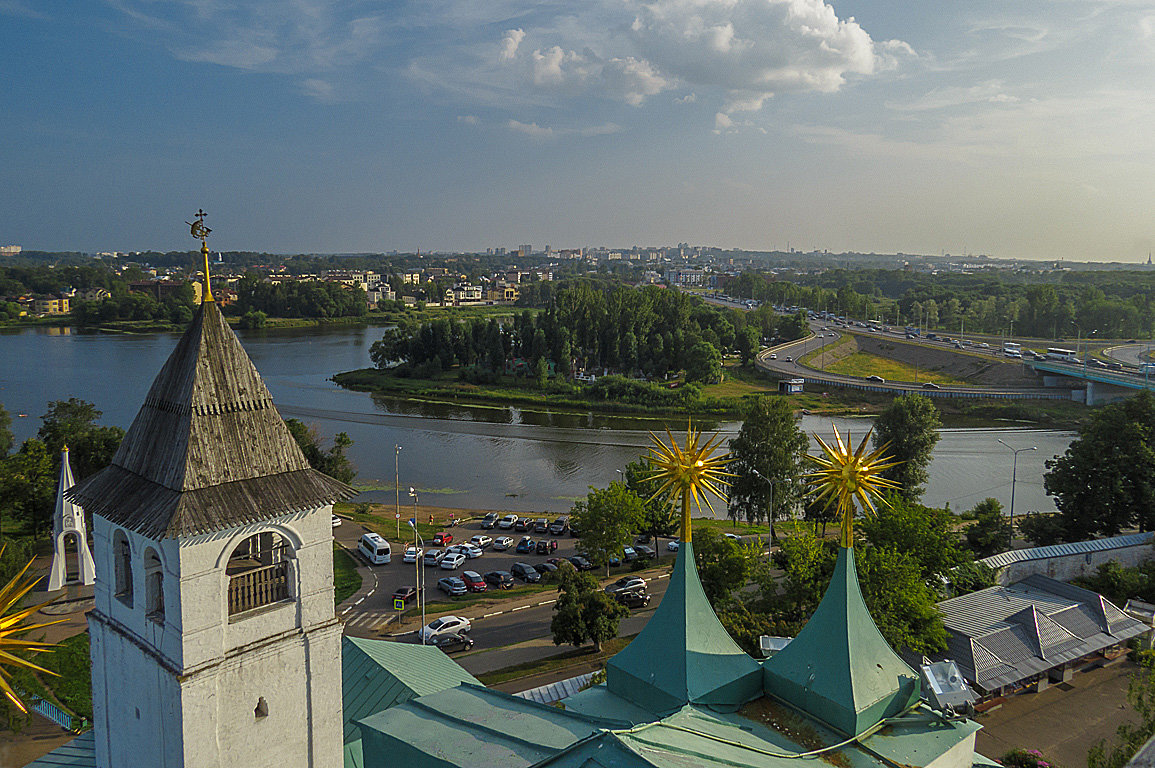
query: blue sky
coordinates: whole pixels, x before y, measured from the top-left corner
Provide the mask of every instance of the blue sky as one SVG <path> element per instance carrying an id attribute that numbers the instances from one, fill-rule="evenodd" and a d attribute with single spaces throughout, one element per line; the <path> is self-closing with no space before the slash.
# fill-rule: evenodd
<path id="1" fill-rule="evenodd" d="M 86 0 L 74 3 L 0 0 L 0 243 L 41 249 L 126 250 L 191 248 L 183 223 L 199 206 L 207 209 L 217 248 L 295 252 L 482 249 L 492 246 L 660 245 L 683 241 L 724 247 L 970 253 L 1007 257 L 1140 261 L 1155 243 L 1155 2 L 1089 0 L 941 3 L 887 0 L 584 0 L 580 2 L 297 0 Z"/>

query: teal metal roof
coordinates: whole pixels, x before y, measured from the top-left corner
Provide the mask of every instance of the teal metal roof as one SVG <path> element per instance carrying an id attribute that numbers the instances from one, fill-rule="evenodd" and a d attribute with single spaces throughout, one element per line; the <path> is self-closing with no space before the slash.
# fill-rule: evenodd
<path id="1" fill-rule="evenodd" d="M 343 741 L 347 743 L 361 737 L 356 721 L 414 698 L 438 692 L 465 683 L 480 684 L 477 680 L 436 647 L 351 637 L 342 638 L 342 689 L 344 730 Z"/>
<path id="2" fill-rule="evenodd" d="M 640 634 L 607 663 L 607 687 L 613 693 L 657 714 L 672 712 L 689 702 L 733 709 L 762 693 L 761 667 L 735 643 L 716 616 L 703 591 L 694 562 L 692 543 L 684 542 L 681 546 L 670 582 L 659 606 Z"/>
<path id="3" fill-rule="evenodd" d="M 625 727 L 626 723 L 585 716 L 470 684 L 462 684 L 455 688 L 414 699 L 360 720 L 364 768 L 384 768 L 389 765 L 409 768 L 449 767 L 472 768 L 527 768 L 604 729 Z"/>
<path id="4" fill-rule="evenodd" d="M 90 730 L 78 736 L 31 763 L 26 764 L 25 768 L 96 768 L 95 739 L 95 733 Z"/>
<path id="5" fill-rule="evenodd" d="M 853 548 L 840 548 L 833 578 L 819 606 L 797 637 L 784 649 L 764 663 L 766 691 L 848 735 L 858 734 L 886 717 L 899 713 L 917 700 L 920 690 L 917 674 L 890 648 L 872 620 L 863 600 L 857 577 Z"/>

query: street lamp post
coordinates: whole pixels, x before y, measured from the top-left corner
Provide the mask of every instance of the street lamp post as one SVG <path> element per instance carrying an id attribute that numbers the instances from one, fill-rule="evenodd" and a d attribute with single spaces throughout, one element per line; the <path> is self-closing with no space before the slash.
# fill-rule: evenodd
<path id="1" fill-rule="evenodd" d="M 397 539 L 400 540 L 399 525 L 400 518 L 399 503 L 399 454 L 401 450 L 401 445 L 395 445 L 395 517 L 397 528 Z"/>
<path id="2" fill-rule="evenodd" d="M 421 616 L 421 628 L 420 632 L 422 645 L 426 645 L 426 639 L 424 631 L 425 623 L 425 594 L 423 586 L 423 575 L 421 569 L 421 564 L 424 546 L 423 540 L 419 535 L 416 524 L 418 496 L 412 486 L 408 492 L 413 499 L 414 510 L 413 517 L 408 521 L 414 532 L 417 555 L 415 559 L 415 577 Z"/>
<path id="3" fill-rule="evenodd" d="M 1010 522 L 1013 526 L 1013 519 L 1015 496 L 1015 487 L 1017 479 L 1017 457 L 1020 452 L 1031 451 L 1037 450 L 1037 446 L 1033 446 L 1028 448 L 1015 449 L 1007 444 L 1001 439 L 997 439 L 998 442 L 1006 447 L 1013 452 L 1012 490 L 1010 508 Z"/>
<path id="4" fill-rule="evenodd" d="M 773 501 L 774 481 L 766 477 L 755 468 L 750 467 L 751 471 L 758 477 L 767 482 L 770 490 L 768 516 L 769 517 L 770 529 L 768 539 L 768 559 L 770 556 L 774 538 L 774 523 L 775 515 Z"/>

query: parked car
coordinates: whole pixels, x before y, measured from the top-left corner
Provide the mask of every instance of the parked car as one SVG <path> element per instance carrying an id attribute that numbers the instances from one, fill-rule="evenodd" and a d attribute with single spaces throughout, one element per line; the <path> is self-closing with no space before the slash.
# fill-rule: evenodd
<path id="1" fill-rule="evenodd" d="M 451 596 L 458 596 L 466 594 L 468 590 L 466 583 L 461 578 L 455 577 L 444 577 L 439 580 L 437 585 L 440 590 Z"/>
<path id="2" fill-rule="evenodd" d="M 440 569 L 453 570 L 463 565 L 466 560 L 465 555 L 460 553 L 447 553 L 441 560 L 439 564 Z"/>
<path id="3" fill-rule="evenodd" d="M 423 555 L 423 550 L 415 545 L 411 545 L 407 547 L 403 556 L 403 562 L 408 563 L 414 563 Z"/>
<path id="4" fill-rule="evenodd" d="M 581 534 L 572 519 L 569 523 L 569 535 L 576 538 Z"/>
<path id="5" fill-rule="evenodd" d="M 646 607 L 650 602 L 651 596 L 643 590 L 637 591 L 627 591 L 616 592 L 613 597 L 620 603 L 631 609 Z"/>
<path id="6" fill-rule="evenodd" d="M 575 555 L 567 558 L 567 559 L 577 570 L 584 571 L 593 570 L 594 567 L 592 563 L 584 557 L 580 555 Z"/>
<path id="7" fill-rule="evenodd" d="M 446 555 L 451 554 L 459 554 L 466 555 L 465 547 L 469 545 L 462 544 L 450 545 L 452 546 L 447 547 L 445 551 Z"/>
<path id="8" fill-rule="evenodd" d="M 486 573 L 483 577 L 487 584 L 499 589 L 511 589 L 514 585 L 514 581 L 512 575 L 506 571 L 491 571 Z"/>
<path id="9" fill-rule="evenodd" d="M 454 539 L 453 534 L 448 532 L 439 532 L 434 535 L 433 544 L 439 546 L 445 546 L 451 544 Z"/>
<path id="10" fill-rule="evenodd" d="M 518 518 L 514 526 L 514 530 L 521 532 L 532 530 L 533 521 L 528 518 Z"/>
<path id="11" fill-rule="evenodd" d="M 506 536 L 501 536 L 494 540 L 492 547 L 494 550 L 501 551 L 507 550 L 511 547 L 515 545 L 513 538 Z"/>
<path id="12" fill-rule="evenodd" d="M 545 518 L 538 518 L 534 523 L 533 531 L 536 533 L 547 533 L 549 529 L 549 521 Z"/>
<path id="13" fill-rule="evenodd" d="M 468 618 L 451 615 L 447 615 L 434 620 L 418 631 L 418 639 L 431 639 L 439 635 L 455 633 L 468 633 L 472 627 Z"/>
<path id="14" fill-rule="evenodd" d="M 392 596 L 394 600 L 399 599 L 403 600 L 403 604 L 408 604 L 409 601 L 417 597 L 418 593 L 416 587 L 410 586 L 402 586 L 395 590 Z"/>
<path id="15" fill-rule="evenodd" d="M 535 583 L 541 581 L 541 574 L 529 564 L 518 562 L 510 566 L 510 572 L 513 576 L 522 580 L 528 583 Z"/>
<path id="16" fill-rule="evenodd" d="M 484 549 L 493 543 L 492 537 L 482 534 L 472 536 L 469 543 L 480 549 Z"/>
<path id="17" fill-rule="evenodd" d="M 622 591 L 643 590 L 646 588 L 646 580 L 637 576 L 624 576 L 613 583 L 605 587 L 604 591 L 608 594 L 614 594 Z"/>
<path id="18" fill-rule="evenodd" d="M 331 524 L 331 528 L 335 528 L 340 526 L 342 522 L 341 518 L 336 515 L 332 515 Z"/>
<path id="19" fill-rule="evenodd" d="M 645 545 L 636 545 L 634 548 L 640 558 L 655 559 L 657 554 L 653 548 Z"/>
<path id="20" fill-rule="evenodd" d="M 508 530 L 513 529 L 518 519 L 517 514 L 508 514 L 500 519 L 498 522 L 497 527 L 502 530 Z"/>
<path id="21" fill-rule="evenodd" d="M 542 539 L 536 543 L 536 553 L 540 555 L 550 554 L 558 549 L 558 543 L 556 540 Z"/>
<path id="22" fill-rule="evenodd" d="M 728 539 L 735 541 L 742 541 L 742 536 L 732 533 L 724 533 L 723 536 Z"/>
<path id="23" fill-rule="evenodd" d="M 481 523 L 481 527 L 486 530 L 494 528 L 498 520 L 498 515 L 494 512 L 490 512 L 485 515 Z"/>
<path id="24" fill-rule="evenodd" d="M 561 516 L 554 521 L 549 527 L 549 533 L 553 535 L 562 535 L 568 531 L 568 517 L 564 516 Z"/>
<path id="25" fill-rule="evenodd" d="M 547 573 L 551 573 L 557 570 L 558 566 L 551 562 L 547 561 L 535 565 L 535 569 L 539 571 L 543 576 Z"/>
<path id="26" fill-rule="evenodd" d="M 462 579 L 470 592 L 484 592 L 488 589 L 486 583 L 481 575 L 474 571 L 467 570 L 462 572 Z"/>
<path id="27" fill-rule="evenodd" d="M 530 537 L 526 536 L 519 541 L 516 547 L 516 553 L 533 553 L 535 550 L 535 544 Z"/>
<path id="28" fill-rule="evenodd" d="M 635 560 L 638 556 L 636 550 L 632 547 L 625 547 L 623 551 L 623 557 L 622 559 L 626 562 L 631 562 Z"/>
<path id="29" fill-rule="evenodd" d="M 474 643 L 473 639 L 466 634 L 462 633 L 447 633 L 436 636 L 431 643 L 445 653 L 467 650 L 473 647 Z"/>
<path id="30" fill-rule="evenodd" d="M 425 566 L 435 566 L 439 564 L 444 554 L 440 549 L 431 549 L 426 551 L 423 557 L 423 562 Z"/>
<path id="31" fill-rule="evenodd" d="M 568 558 L 553 557 L 548 559 L 544 562 L 554 565 L 556 567 L 560 567 L 563 562 L 568 563 Z"/>
<path id="32" fill-rule="evenodd" d="M 666 547 L 668 551 L 673 552 L 678 552 L 680 549 L 680 540 L 672 540 L 667 543 Z"/>

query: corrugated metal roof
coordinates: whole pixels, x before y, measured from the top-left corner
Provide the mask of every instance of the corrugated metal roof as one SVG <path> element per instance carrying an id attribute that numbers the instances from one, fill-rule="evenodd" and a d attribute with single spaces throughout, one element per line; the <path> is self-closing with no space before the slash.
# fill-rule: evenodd
<path id="1" fill-rule="evenodd" d="M 543 704 L 550 704 L 567 698 L 579 692 L 593 676 L 594 673 L 588 673 L 513 694 L 520 698 L 528 699 Z"/>
<path id="2" fill-rule="evenodd" d="M 1155 532 L 1144 532 L 1108 538 L 1008 551 L 985 558 L 979 561 L 990 567 L 996 569 L 1018 562 L 1022 562 L 1089 553 L 1142 545 L 1151 542 Z"/>
<path id="3" fill-rule="evenodd" d="M 25 768 L 96 768 L 95 741 L 95 735 L 93 731 L 87 731 L 38 759 L 26 764 Z"/>

